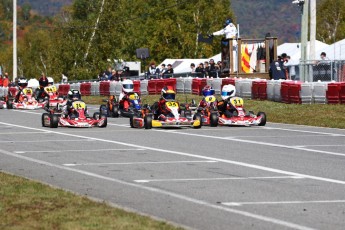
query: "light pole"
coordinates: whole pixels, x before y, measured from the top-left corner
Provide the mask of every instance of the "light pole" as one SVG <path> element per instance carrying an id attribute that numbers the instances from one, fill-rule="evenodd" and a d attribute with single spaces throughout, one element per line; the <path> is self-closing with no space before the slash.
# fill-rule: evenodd
<path id="1" fill-rule="evenodd" d="M 306 64 L 307 56 L 307 50 L 308 30 L 308 18 L 309 4 L 309 0 L 296 0 L 292 1 L 293 4 L 297 4 L 301 9 L 301 50 L 300 69 L 300 78 L 301 82 L 306 80 L 307 72 Z"/>
<path id="2" fill-rule="evenodd" d="M 13 0 L 13 83 L 17 77 L 17 0 Z"/>

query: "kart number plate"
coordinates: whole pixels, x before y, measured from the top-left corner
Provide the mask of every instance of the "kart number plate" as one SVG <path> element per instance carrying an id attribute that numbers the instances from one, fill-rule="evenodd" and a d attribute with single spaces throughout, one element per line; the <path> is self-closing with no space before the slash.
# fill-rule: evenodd
<path id="1" fill-rule="evenodd" d="M 166 102 L 166 106 L 170 108 L 174 108 L 178 107 L 178 103 L 176 102 Z"/>

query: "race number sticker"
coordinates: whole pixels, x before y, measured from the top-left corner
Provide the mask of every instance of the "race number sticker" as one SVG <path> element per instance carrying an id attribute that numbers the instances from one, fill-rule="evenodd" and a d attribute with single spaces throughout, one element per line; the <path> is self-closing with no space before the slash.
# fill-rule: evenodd
<path id="1" fill-rule="evenodd" d="M 26 95 L 28 95 L 32 94 L 32 89 L 30 88 L 25 88 L 24 90 L 23 88 L 23 93 Z"/>
<path id="2" fill-rule="evenodd" d="M 84 102 L 80 101 L 75 101 L 74 103 L 73 101 L 72 107 L 75 109 L 85 109 L 86 106 Z"/>
<path id="3" fill-rule="evenodd" d="M 230 99 L 231 104 L 235 106 L 235 107 L 239 107 L 243 106 L 244 103 L 242 98 L 236 97 Z"/>
<path id="4" fill-rule="evenodd" d="M 176 102 L 166 102 L 166 106 L 168 107 L 175 108 L 173 107 L 178 107 L 178 103 Z"/>
<path id="5" fill-rule="evenodd" d="M 134 94 L 129 95 L 129 99 L 132 100 L 138 100 L 139 98 L 138 94 L 134 93 Z"/>
<path id="6" fill-rule="evenodd" d="M 215 102 L 216 101 L 216 97 L 212 95 L 213 96 L 206 96 L 205 99 L 206 102 Z"/>
<path id="7" fill-rule="evenodd" d="M 45 88 L 46 92 L 51 93 L 55 93 L 57 90 L 56 86 L 48 86 L 46 87 Z"/>

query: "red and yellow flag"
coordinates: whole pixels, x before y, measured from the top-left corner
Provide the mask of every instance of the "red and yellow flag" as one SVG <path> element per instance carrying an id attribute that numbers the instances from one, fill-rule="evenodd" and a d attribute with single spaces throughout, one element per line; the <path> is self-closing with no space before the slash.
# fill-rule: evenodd
<path id="1" fill-rule="evenodd" d="M 247 73 L 251 73 L 250 62 L 250 55 L 248 49 L 248 44 L 243 44 L 241 48 L 242 59 L 241 60 L 241 64 L 243 72 Z"/>

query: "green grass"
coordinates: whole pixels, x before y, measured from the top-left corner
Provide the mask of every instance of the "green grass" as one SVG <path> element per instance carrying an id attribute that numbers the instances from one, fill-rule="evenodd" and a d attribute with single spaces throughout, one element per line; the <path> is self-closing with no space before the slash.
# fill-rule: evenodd
<path id="1" fill-rule="evenodd" d="M 75 195 L 71 193 L 32 181 L 0 172 L 0 229 L 74 229 L 136 229 L 140 230 L 145 229 L 164 229 L 168 230 L 177 229 L 181 229 L 161 221 L 156 221 L 150 218 L 121 210 L 110 206 L 104 203 L 100 203 L 92 201 L 85 197 Z"/>
<path id="2" fill-rule="evenodd" d="M 261 111 L 266 113 L 268 122 L 286 123 L 304 125 L 337 128 L 345 129 L 345 105 L 337 104 L 339 105 L 323 104 L 288 104 L 277 102 L 245 99 L 244 102 L 245 102 L 244 106 L 247 111 L 251 110 L 256 113 Z M 201 101 L 201 96 L 186 94 L 177 94 L 177 101 L 182 102 L 190 102 L 193 98 L 197 102 Z M 83 100 L 91 104 L 98 104 L 105 103 L 101 100 L 107 97 L 96 96 L 91 96 L 87 97 L 83 97 Z M 143 103 L 151 104 L 159 99 L 159 95 L 142 96 Z"/>

